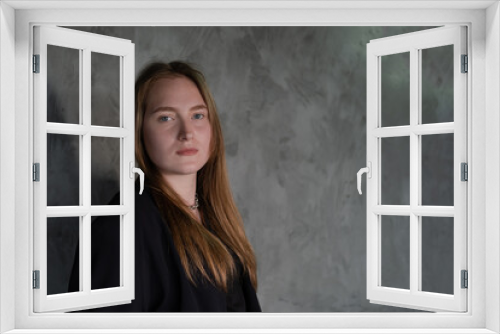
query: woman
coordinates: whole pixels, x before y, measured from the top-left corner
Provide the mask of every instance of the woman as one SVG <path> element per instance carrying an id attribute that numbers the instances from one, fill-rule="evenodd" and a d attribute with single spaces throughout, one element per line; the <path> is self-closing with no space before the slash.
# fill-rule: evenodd
<path id="1" fill-rule="evenodd" d="M 136 82 L 136 156 L 138 164 L 145 174 L 145 192 L 135 197 L 135 248 L 135 299 L 129 304 L 93 309 L 104 312 L 166 312 L 179 311 L 192 312 L 261 311 L 256 294 L 257 285 L 256 262 L 253 250 L 245 234 L 242 221 L 231 194 L 226 167 L 222 132 L 214 101 L 202 74 L 186 63 L 180 62 L 150 64 L 142 71 Z M 92 289 L 119 286 L 119 268 L 115 259 L 119 259 L 119 225 L 117 218 L 103 217 L 92 223 Z M 78 284 L 72 280 L 73 292 Z M 112 202 L 119 203 L 118 194 Z M 79 277 L 76 271 L 72 277 Z"/>

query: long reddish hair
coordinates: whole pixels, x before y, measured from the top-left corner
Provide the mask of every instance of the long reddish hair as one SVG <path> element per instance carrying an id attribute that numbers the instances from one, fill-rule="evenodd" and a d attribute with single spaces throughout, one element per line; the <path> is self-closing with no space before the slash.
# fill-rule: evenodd
<path id="1" fill-rule="evenodd" d="M 257 290 L 256 258 L 251 245 L 246 236 L 241 216 L 235 204 L 230 188 L 226 165 L 224 144 L 222 131 L 214 100 L 208 88 L 203 74 L 188 63 L 177 61 L 168 63 L 153 63 L 144 68 L 137 79 L 135 89 L 136 96 L 135 149 L 137 162 L 146 175 L 146 182 L 151 189 L 156 203 L 171 233 L 183 267 L 189 280 L 196 286 L 197 277 L 204 278 L 219 288 L 226 292 L 236 272 L 236 264 L 231 254 L 231 250 L 242 265 L 243 271 L 248 274 L 253 287 Z M 208 108 L 208 116 L 212 131 L 210 147 L 211 153 L 207 162 L 197 173 L 197 189 L 202 217 L 209 222 L 212 232 L 195 220 L 193 213 L 188 210 L 180 197 L 163 178 L 157 167 L 148 156 L 144 143 L 143 128 L 144 114 L 146 110 L 148 95 L 152 87 L 159 79 L 176 77 L 183 76 L 194 82 Z"/>

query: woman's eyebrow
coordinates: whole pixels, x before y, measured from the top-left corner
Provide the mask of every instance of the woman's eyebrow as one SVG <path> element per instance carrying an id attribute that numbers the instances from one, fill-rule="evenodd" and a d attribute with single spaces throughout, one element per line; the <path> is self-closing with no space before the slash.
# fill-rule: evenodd
<path id="1" fill-rule="evenodd" d="M 192 111 L 204 109 L 208 110 L 207 106 L 203 104 L 199 105 L 198 105 L 191 108 L 190 111 Z"/>
<path id="2" fill-rule="evenodd" d="M 153 110 L 151 113 L 154 113 L 162 111 L 171 111 L 175 112 L 179 110 L 178 109 L 173 107 L 166 106 L 162 106 Z M 207 106 L 202 104 L 201 105 L 197 105 L 190 108 L 190 111 L 194 111 L 203 109 L 208 110 Z"/>

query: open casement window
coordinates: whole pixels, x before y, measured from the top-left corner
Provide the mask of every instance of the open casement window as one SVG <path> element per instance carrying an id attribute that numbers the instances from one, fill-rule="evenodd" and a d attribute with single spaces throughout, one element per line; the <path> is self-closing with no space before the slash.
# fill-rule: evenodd
<path id="1" fill-rule="evenodd" d="M 450 26 L 374 40 L 367 45 L 367 167 L 358 173 L 367 172 L 367 298 L 374 303 L 424 310 L 465 312 L 467 308 L 467 238 L 466 219 L 467 197 L 467 156 L 466 123 L 467 97 L 466 27 Z"/>
<path id="2" fill-rule="evenodd" d="M 134 45 L 130 41 L 55 27 L 39 26 L 34 28 L 33 80 L 34 84 L 34 246 L 33 290 L 35 312 L 78 310 L 130 302 L 134 297 L 134 90 Z M 99 216 L 115 216 L 120 246 L 113 261 L 119 262 L 119 285 L 92 290 L 91 275 L 91 260 L 95 243 L 91 243 L 91 229 L 96 228 Z M 104 186 L 107 190 L 120 195 L 118 205 L 108 205 L 110 198 L 100 199 L 98 191 Z M 92 64 L 97 61 L 107 63 L 110 72 L 94 73 Z M 77 260 L 75 268 L 58 266 L 61 257 Z M 69 277 L 72 273 L 77 275 L 74 291 L 67 288 Z M 69 63 L 61 59 L 70 59 Z"/>

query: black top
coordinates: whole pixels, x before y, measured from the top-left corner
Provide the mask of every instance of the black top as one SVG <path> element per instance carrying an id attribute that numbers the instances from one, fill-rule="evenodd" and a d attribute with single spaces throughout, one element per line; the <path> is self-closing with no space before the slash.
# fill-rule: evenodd
<path id="1" fill-rule="evenodd" d="M 238 278 L 233 281 L 227 294 L 200 277 L 196 278 L 197 288 L 189 281 L 182 266 L 169 229 L 163 220 L 151 194 L 150 189 L 146 186 L 141 196 L 136 188 L 135 203 L 135 298 L 131 303 L 114 306 L 85 310 L 84 312 L 262 312 L 254 289 L 247 274 L 242 274 L 242 267 L 238 258 L 233 253 L 238 269 Z M 91 260 L 91 289 L 96 289 L 119 286 L 119 260 L 120 256 L 119 221 L 119 216 L 102 216 L 92 223 L 91 229 L 92 233 L 91 244 L 92 249 Z M 78 279 L 79 257 L 78 248 L 69 285 L 69 291 L 78 291 Z M 119 204 L 119 193 L 113 199 L 110 204 Z"/>

